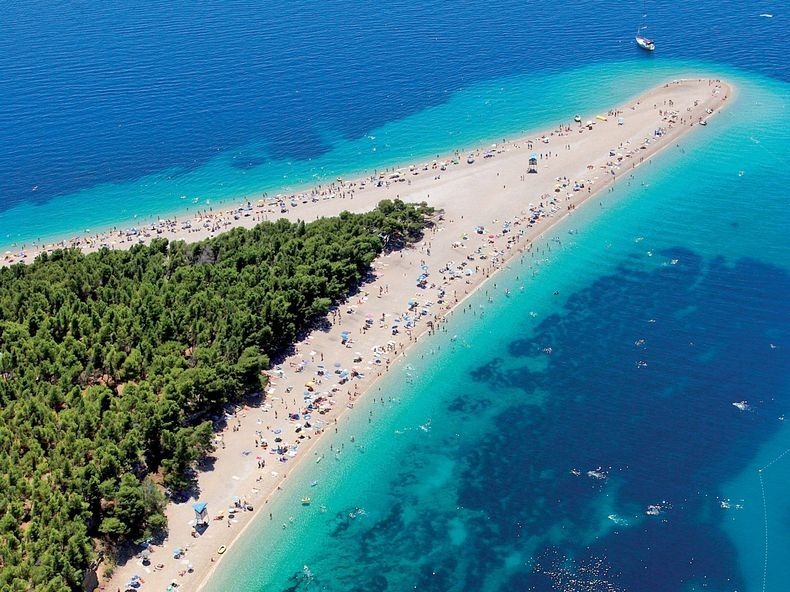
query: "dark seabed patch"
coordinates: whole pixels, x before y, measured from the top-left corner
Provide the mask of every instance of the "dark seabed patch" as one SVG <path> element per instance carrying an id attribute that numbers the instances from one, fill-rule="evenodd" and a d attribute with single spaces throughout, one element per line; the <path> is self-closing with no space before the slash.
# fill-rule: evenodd
<path id="1" fill-rule="evenodd" d="M 292 576 L 290 590 L 514 590 L 596 592 L 745 589 L 735 550 L 720 527 L 727 511 L 718 497 L 720 485 L 739 473 L 779 428 L 783 404 L 772 396 L 782 392 L 788 360 L 785 350 L 770 345 L 787 340 L 788 306 L 778 295 L 787 295 L 790 284 L 786 271 L 752 260 L 704 259 L 683 248 L 657 253 L 650 263 L 627 257 L 617 271 L 570 295 L 560 311 L 535 326 L 524 310 L 524 338 L 506 344 L 467 370 L 469 381 L 442 394 L 447 417 L 434 417 L 430 433 L 413 432 L 399 440 L 401 462 L 376 490 L 382 499 L 370 500 L 370 514 L 351 507 L 326 520 L 331 542 L 320 557 L 308 557 L 309 568 Z M 732 405 L 748 399 L 745 411 Z"/>

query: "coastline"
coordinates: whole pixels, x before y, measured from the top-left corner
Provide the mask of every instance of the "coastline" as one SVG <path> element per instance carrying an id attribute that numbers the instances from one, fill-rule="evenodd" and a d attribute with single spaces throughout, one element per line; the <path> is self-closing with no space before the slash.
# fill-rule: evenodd
<path id="1" fill-rule="evenodd" d="M 354 183 L 338 184 L 334 181 L 300 181 L 293 184 L 280 184 L 273 188 L 242 194 L 224 195 L 214 204 L 210 198 L 193 203 L 184 202 L 181 207 L 169 207 L 164 215 L 154 212 L 138 214 L 131 211 L 91 229 L 72 233 L 53 233 L 25 243 L 6 243 L 0 265 L 5 266 L 33 261 L 38 254 L 62 248 L 78 248 L 88 253 L 104 247 L 112 249 L 127 249 L 137 243 L 148 244 L 154 237 L 193 242 L 207 238 L 236 226 L 251 227 L 261 221 L 283 218 L 309 220 L 314 218 L 291 215 L 293 208 L 282 214 L 276 203 L 280 197 L 287 202 L 293 198 L 299 202 L 303 196 L 312 196 L 317 189 L 325 194 L 340 193 Z M 444 162 L 449 163 L 468 153 L 480 152 L 489 141 L 497 142 L 498 147 L 514 145 L 531 135 L 540 136 L 542 129 L 519 132 L 516 140 L 496 139 L 473 141 L 470 146 L 462 146 L 430 156 L 417 156 L 408 164 L 403 164 L 409 157 L 393 159 L 382 168 L 369 168 L 353 169 L 342 177 L 358 181 L 375 179 L 380 175 L 415 167 L 421 171 L 426 163 Z M 209 222 L 210 226 L 200 231 L 195 225 L 201 226 Z M 330 208 L 329 212 L 322 215 L 333 215 L 338 209 Z M 252 206 L 252 211 L 244 211 L 246 206 Z M 212 221 L 222 220 L 221 227 Z M 667 78 L 659 84 L 663 85 L 671 79 Z M 193 226 L 188 229 L 184 228 L 185 223 Z M 409 186 L 408 191 L 413 194 L 414 190 Z M 299 207 L 300 213 L 307 208 Z M 238 215 L 246 216 L 243 220 Z"/>
<path id="2" fill-rule="evenodd" d="M 459 150 L 463 152 L 501 139 L 527 136 L 553 122 L 590 109 L 604 109 L 622 102 L 646 89 L 681 75 L 715 77 L 719 66 L 686 62 L 634 70 L 630 61 L 610 62 L 604 70 L 598 65 L 581 66 L 570 73 L 552 72 L 526 78 L 516 75 L 462 86 L 443 103 L 369 129 L 369 134 L 333 143 L 330 152 L 300 162 L 268 157 L 265 146 L 256 144 L 238 148 L 244 152 L 263 155 L 267 165 L 239 174 L 235 153 L 221 151 L 198 169 L 177 166 L 124 181 L 106 182 L 42 200 L 22 203 L 0 214 L 0 227 L 4 228 L 0 251 L 16 254 L 34 245 L 52 245 L 78 238 L 85 239 L 117 229 L 149 227 L 160 219 L 192 219 L 198 210 L 230 210 L 252 200 L 254 204 L 267 191 L 270 195 L 298 193 L 339 177 L 350 179 L 369 177 L 376 170 L 395 168 L 406 162 L 421 162 Z M 592 103 L 587 95 L 593 91 L 602 93 Z M 501 109 L 491 107 L 504 98 Z"/>
<path id="3" fill-rule="evenodd" d="M 330 316 L 331 331 L 310 336 L 296 347 L 297 353 L 283 361 L 284 375 L 271 382 L 264 406 L 245 408 L 233 420 L 239 429 L 225 431 L 214 471 L 200 474 L 201 499 L 208 500 L 210 515 L 224 507 L 232 494 L 227 483 L 238 480 L 233 491 L 249 491 L 255 510 L 241 513 L 241 529 L 210 520 L 208 529 L 188 546 L 191 504 L 169 504 L 167 512 L 170 529 L 167 547 L 189 547 L 189 562 L 195 571 L 179 577 L 183 565 L 170 559 L 165 548 L 154 549 L 151 564 L 165 564 L 165 569 L 145 574 L 146 589 L 163 589 L 171 581 L 178 581 L 182 589 L 205 589 L 222 556 L 215 554 L 219 544 L 233 552 L 233 544 L 260 512 L 260 505 L 285 486 L 285 474 L 293 474 L 321 436 L 304 439 L 283 475 L 271 475 L 271 468 L 256 470 L 251 455 L 242 456 L 264 424 L 293 438 L 295 424 L 285 418 L 300 406 L 288 389 L 313 378 L 319 355 L 325 358 L 328 371 L 336 358 L 351 368 L 358 349 L 367 359 L 372 348 L 393 340 L 395 346 L 380 352 L 388 367 L 403 358 L 409 347 L 431 330 L 417 321 L 411 331 L 391 337 L 387 321 L 363 331 L 368 310 L 393 318 L 411 308 L 407 302 L 413 297 L 438 303 L 437 290 L 447 291 L 444 305 L 430 305 L 424 319 L 439 323 L 509 261 L 511 257 L 530 249 L 532 244 L 591 197 L 601 198 L 601 192 L 720 109 L 732 96 L 732 86 L 716 81 L 686 79 L 654 88 L 598 119 L 593 114 L 584 115 L 581 126 L 572 121 L 542 134 L 446 157 L 459 159 L 459 164 L 428 163 L 385 175 L 383 187 L 361 189 L 361 181 L 339 184 L 326 190 L 338 193 L 334 199 L 321 197 L 280 214 L 253 205 L 253 214 L 234 219 L 238 209 L 207 218 L 209 225 L 178 237 L 177 228 L 162 235 L 170 239 L 199 240 L 234 225 L 251 226 L 268 217 L 310 220 L 346 209 L 360 211 L 369 209 L 382 199 L 399 197 L 406 201 L 424 201 L 444 211 L 445 220 L 427 232 L 423 242 L 402 252 L 380 257 L 374 263 L 376 278 Z M 327 398 L 336 402 L 329 406 L 324 426 L 347 415 L 356 398 L 366 393 L 385 372 L 383 362 L 363 360 L 371 368 Z M 118 586 L 145 568 L 132 559 L 105 585 Z M 430 288 L 419 291 L 409 284 L 424 264 L 428 266 Z M 440 282 L 441 269 L 461 258 L 477 269 L 469 275 L 454 266 Z M 343 321 L 356 341 L 351 348 L 339 345 Z M 530 154 L 539 154 L 537 175 L 526 173 Z M 295 369 L 309 357 L 303 376 Z M 659 115 L 658 110 L 678 113 L 675 118 Z M 468 153 L 474 154 L 474 163 L 466 164 Z M 473 229 L 480 224 L 485 228 L 480 235 Z M 666 109 L 661 101 L 678 102 Z M 480 207 L 482 195 L 486 196 L 484 212 Z M 138 241 L 128 240 L 122 246 L 131 246 Z M 663 127 L 662 136 L 650 135 Z M 99 245 L 88 245 L 86 250 L 95 250 Z M 304 210 L 314 215 L 302 217 Z M 504 233 L 504 220 L 510 224 Z"/>

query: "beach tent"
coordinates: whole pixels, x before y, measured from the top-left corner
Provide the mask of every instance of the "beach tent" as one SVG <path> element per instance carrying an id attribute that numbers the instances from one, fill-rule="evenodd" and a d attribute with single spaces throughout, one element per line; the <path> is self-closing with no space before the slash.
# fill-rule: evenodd
<path id="1" fill-rule="evenodd" d="M 537 173 L 537 169 L 538 159 L 537 154 L 533 152 L 530 156 L 529 159 L 529 164 L 528 173 Z"/>
<path id="2" fill-rule="evenodd" d="M 199 501 L 193 504 L 193 509 L 195 512 L 195 526 L 196 528 L 202 525 L 208 525 L 207 508 L 207 503 Z"/>

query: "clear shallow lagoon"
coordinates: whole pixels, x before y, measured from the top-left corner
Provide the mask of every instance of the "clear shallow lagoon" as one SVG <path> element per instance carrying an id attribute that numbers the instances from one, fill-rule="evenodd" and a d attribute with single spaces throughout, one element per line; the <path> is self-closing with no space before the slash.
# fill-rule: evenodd
<path id="1" fill-rule="evenodd" d="M 607 108 L 669 77 L 695 73 L 729 78 L 739 87 L 737 99 L 712 124 L 640 169 L 600 206 L 591 204 L 545 238 L 542 252 L 524 258 L 469 301 L 470 311 L 457 311 L 446 333 L 421 344 L 381 385 L 384 404 L 367 397 L 334 440 L 321 463 L 309 465 L 271 509 L 275 520 L 260 519 L 225 557 L 209 590 L 481 590 L 782 591 L 790 577 L 787 525 L 790 449 L 788 373 L 789 284 L 787 111 L 790 75 L 779 39 L 787 26 L 781 3 L 706 2 L 650 8 L 650 32 L 659 42 L 654 56 L 638 53 L 631 39 L 642 8 L 612 2 L 544 3 L 503 2 L 493 16 L 473 6 L 390 1 L 369 9 L 353 4 L 276 3 L 263 11 L 258 3 L 179 3 L 128 10 L 122 7 L 30 2 L 8 7 L 9 30 L 0 43 L 0 241 L 6 245 L 157 216 L 397 163 L 554 124 L 575 114 Z M 298 500 L 307 493 L 315 500 L 307 509 Z M 731 404 L 745 399 L 750 407 L 743 412 Z M 661 506 L 658 516 L 645 514 L 649 505 Z"/>

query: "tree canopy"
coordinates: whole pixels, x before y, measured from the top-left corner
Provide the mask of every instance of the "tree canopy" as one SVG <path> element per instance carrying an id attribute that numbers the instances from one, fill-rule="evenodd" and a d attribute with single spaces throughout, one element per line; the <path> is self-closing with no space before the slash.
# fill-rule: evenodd
<path id="1" fill-rule="evenodd" d="M 99 542 L 110 547 L 120 542 L 141 540 L 165 527 L 163 485 L 173 491 L 189 486 L 195 461 L 212 450 L 213 426 L 206 418 L 226 404 L 263 387 L 262 369 L 364 278 L 374 258 L 385 248 L 395 249 L 421 237 L 429 208 L 386 200 L 370 213 L 341 215 L 309 223 L 265 222 L 250 230 L 235 229 L 209 240 L 190 244 L 162 239 L 124 251 L 107 249 L 86 255 L 76 250 L 61 250 L 39 256 L 34 263 L 0 269 L 0 590 L 77 590 Z"/>

